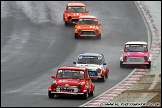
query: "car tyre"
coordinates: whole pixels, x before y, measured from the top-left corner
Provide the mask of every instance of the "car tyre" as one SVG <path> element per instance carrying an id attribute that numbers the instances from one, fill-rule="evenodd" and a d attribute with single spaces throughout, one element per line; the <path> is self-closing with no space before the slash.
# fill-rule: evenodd
<path id="1" fill-rule="evenodd" d="M 88 93 L 86 92 L 84 93 L 82 98 L 86 100 L 88 97 Z"/>
<path id="2" fill-rule="evenodd" d="M 105 76 L 106 75 L 102 76 L 101 81 L 104 82 L 105 80 Z"/>
<path id="3" fill-rule="evenodd" d="M 78 36 L 76 32 L 75 35 L 75 39 L 78 39 Z"/>
<path id="4" fill-rule="evenodd" d="M 101 39 L 101 35 L 100 33 L 97 37 L 97 39 Z"/>
<path id="5" fill-rule="evenodd" d="M 150 69 L 151 65 L 151 61 L 148 62 L 150 63 L 145 66 L 149 69 Z"/>
<path id="6" fill-rule="evenodd" d="M 65 26 L 68 26 L 68 24 L 65 20 Z"/>
<path id="7" fill-rule="evenodd" d="M 48 91 L 48 97 L 50 98 L 54 98 L 54 94 L 52 93 L 50 92 L 52 91 Z"/>
<path id="8" fill-rule="evenodd" d="M 91 96 L 95 95 L 94 94 L 92 90 L 88 95 Z"/>
<path id="9" fill-rule="evenodd" d="M 120 68 L 123 68 L 123 61 L 120 61 Z"/>

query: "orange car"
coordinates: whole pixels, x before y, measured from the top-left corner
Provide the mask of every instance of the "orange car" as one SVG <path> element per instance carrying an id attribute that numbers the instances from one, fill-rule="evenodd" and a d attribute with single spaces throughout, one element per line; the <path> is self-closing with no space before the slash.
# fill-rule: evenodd
<path id="1" fill-rule="evenodd" d="M 65 27 L 66 26 L 69 24 L 74 24 L 79 21 L 78 20 L 78 19 L 80 15 L 88 15 L 89 11 L 86 10 L 86 8 L 85 4 L 77 2 L 70 2 L 72 3 L 68 3 L 66 6 L 66 8 L 63 13 L 63 19 L 65 23 Z"/>
<path id="2" fill-rule="evenodd" d="M 101 24 L 98 24 L 98 18 L 95 16 L 88 15 L 84 15 L 82 16 L 81 17 L 80 15 L 79 20 L 76 24 L 74 28 L 75 36 L 75 38 L 84 37 L 92 37 L 99 38 L 100 40 L 101 36 L 101 31 L 102 33 L 101 28 Z"/>

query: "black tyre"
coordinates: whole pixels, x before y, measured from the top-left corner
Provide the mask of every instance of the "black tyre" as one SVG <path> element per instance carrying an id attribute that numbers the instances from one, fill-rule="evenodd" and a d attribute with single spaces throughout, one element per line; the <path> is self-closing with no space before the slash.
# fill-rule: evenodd
<path id="1" fill-rule="evenodd" d="M 65 20 L 65 26 L 68 26 L 68 24 Z"/>
<path id="2" fill-rule="evenodd" d="M 101 39 L 101 35 L 100 33 L 97 37 L 97 39 Z"/>
<path id="3" fill-rule="evenodd" d="M 105 80 L 105 76 L 106 75 L 102 76 L 101 81 L 104 82 Z"/>
<path id="4" fill-rule="evenodd" d="M 52 93 L 50 92 L 52 91 L 48 91 L 48 97 L 50 98 L 54 98 L 54 94 Z"/>
<path id="5" fill-rule="evenodd" d="M 76 32 L 75 35 L 75 39 L 78 39 L 78 36 Z"/>
<path id="6" fill-rule="evenodd" d="M 91 96 L 95 95 L 94 94 L 92 90 L 88 95 Z"/>
<path id="7" fill-rule="evenodd" d="M 120 61 L 120 68 L 123 68 L 123 61 Z"/>
<path id="8" fill-rule="evenodd" d="M 149 69 L 150 69 L 151 65 L 151 61 L 148 62 L 150 63 L 145 66 Z"/>
<path id="9" fill-rule="evenodd" d="M 88 97 L 88 93 L 87 92 L 83 94 L 82 98 L 86 100 Z"/>
<path id="10" fill-rule="evenodd" d="M 108 79 L 108 74 L 105 74 L 105 79 Z"/>

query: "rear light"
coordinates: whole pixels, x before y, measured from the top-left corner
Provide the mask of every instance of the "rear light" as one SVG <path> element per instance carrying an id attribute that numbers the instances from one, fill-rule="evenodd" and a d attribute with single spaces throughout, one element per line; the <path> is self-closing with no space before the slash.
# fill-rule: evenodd
<path id="1" fill-rule="evenodd" d="M 79 90 L 80 89 L 82 88 L 82 84 L 78 84 L 77 86 Z"/>
<path id="2" fill-rule="evenodd" d="M 57 88 L 57 83 L 53 83 L 52 86 L 53 88 Z"/>
<path id="3" fill-rule="evenodd" d="M 102 71 L 100 70 L 102 69 L 98 68 L 95 70 L 99 73 Z"/>

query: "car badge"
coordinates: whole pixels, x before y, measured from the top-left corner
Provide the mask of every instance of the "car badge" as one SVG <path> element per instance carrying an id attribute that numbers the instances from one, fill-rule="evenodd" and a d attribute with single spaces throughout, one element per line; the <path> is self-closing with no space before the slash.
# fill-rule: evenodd
<path id="1" fill-rule="evenodd" d="M 67 87 L 70 85 L 66 84 L 64 85 Z"/>

